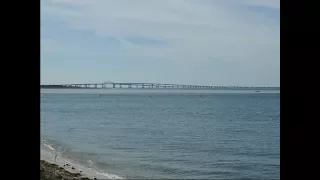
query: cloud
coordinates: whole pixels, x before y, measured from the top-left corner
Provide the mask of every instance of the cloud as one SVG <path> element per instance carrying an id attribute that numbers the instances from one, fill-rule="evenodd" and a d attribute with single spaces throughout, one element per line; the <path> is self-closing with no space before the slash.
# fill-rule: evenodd
<path id="1" fill-rule="evenodd" d="M 213 62 L 215 58 L 223 61 L 230 66 L 241 63 L 249 66 L 246 68 L 257 68 L 263 64 L 268 65 L 270 72 L 279 74 L 280 50 L 280 25 L 279 20 L 280 4 L 278 0 L 163 0 L 41 0 L 41 22 L 44 29 L 51 23 L 55 24 L 66 31 L 91 33 L 95 38 L 106 42 L 112 38 L 116 44 L 117 49 L 128 56 L 155 59 L 164 59 L 170 61 L 201 63 Z M 90 45 L 81 45 L 75 41 L 66 42 L 60 39 L 60 43 L 74 45 L 69 49 L 84 50 Z M 91 50 L 95 53 L 101 53 L 103 50 Z M 104 47 L 108 47 L 106 43 L 100 43 Z M 46 32 L 51 33 L 47 27 Z M 47 45 L 55 47 L 57 45 Z"/>
<path id="2" fill-rule="evenodd" d="M 167 45 L 167 43 L 163 41 L 159 40 L 146 37 L 136 36 L 132 36 L 130 37 L 125 37 L 125 41 L 126 40 L 134 44 L 139 45 L 155 45 L 159 46 L 163 45 Z"/>

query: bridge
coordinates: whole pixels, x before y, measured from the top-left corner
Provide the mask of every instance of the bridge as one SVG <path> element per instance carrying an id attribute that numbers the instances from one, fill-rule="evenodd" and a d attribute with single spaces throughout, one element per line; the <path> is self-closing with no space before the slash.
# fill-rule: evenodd
<path id="1" fill-rule="evenodd" d="M 214 86 L 194 85 L 190 85 L 172 84 L 150 83 L 141 83 L 115 82 L 107 81 L 109 82 L 97 83 L 73 84 L 68 84 L 46 85 L 40 85 L 40 88 L 93 88 L 98 88 L 102 89 L 109 88 L 125 88 L 129 89 L 134 88 L 138 88 L 145 89 L 143 88 L 152 89 L 213 89 L 234 90 L 280 90 L 280 87 L 252 87 L 230 86 Z"/>

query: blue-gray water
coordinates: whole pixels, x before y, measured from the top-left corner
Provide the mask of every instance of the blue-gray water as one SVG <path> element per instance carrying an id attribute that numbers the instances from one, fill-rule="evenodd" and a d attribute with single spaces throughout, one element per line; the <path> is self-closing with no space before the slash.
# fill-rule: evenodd
<path id="1" fill-rule="evenodd" d="M 62 156 L 89 168 L 96 169 L 100 172 L 106 172 L 129 178 L 175 178 L 228 179 L 280 179 L 280 93 L 251 92 L 195 91 L 118 91 L 98 90 L 94 91 L 68 90 L 42 90 L 41 97 L 41 131 L 42 149 L 45 144 L 62 152 Z"/>

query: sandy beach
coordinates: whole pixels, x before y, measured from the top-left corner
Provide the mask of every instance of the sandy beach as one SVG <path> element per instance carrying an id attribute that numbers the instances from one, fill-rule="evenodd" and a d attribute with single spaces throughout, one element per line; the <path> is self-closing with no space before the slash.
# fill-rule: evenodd
<path id="1" fill-rule="evenodd" d="M 73 170 L 72 165 L 61 165 L 51 162 L 52 161 L 49 162 L 45 160 L 40 160 L 40 180 L 64 180 L 74 179 L 81 180 L 89 180 L 94 178 L 90 178 L 79 171 L 81 170 L 74 169 Z"/>

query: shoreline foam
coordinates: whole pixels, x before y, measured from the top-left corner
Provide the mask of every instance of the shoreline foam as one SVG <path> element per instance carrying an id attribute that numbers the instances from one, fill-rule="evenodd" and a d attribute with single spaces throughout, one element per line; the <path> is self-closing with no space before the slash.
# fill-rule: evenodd
<path id="1" fill-rule="evenodd" d="M 99 171 L 91 168 L 90 167 L 86 167 L 80 164 L 75 162 L 71 159 L 68 159 L 64 157 L 59 153 L 56 151 L 55 147 L 50 145 L 50 144 L 45 143 L 41 143 L 42 145 L 45 149 L 41 148 L 41 153 L 40 160 L 44 161 L 50 164 L 53 164 L 58 166 L 58 168 L 62 168 L 67 171 L 71 173 L 80 173 L 80 169 L 82 171 L 81 174 L 83 174 L 85 178 L 86 177 L 90 177 L 90 179 L 94 179 L 91 177 L 95 177 L 98 179 L 124 179 L 124 178 L 117 175 Z M 63 166 L 66 162 L 67 163 L 71 166 L 67 166 L 63 167 Z M 70 169 L 72 165 L 76 169 Z"/>

